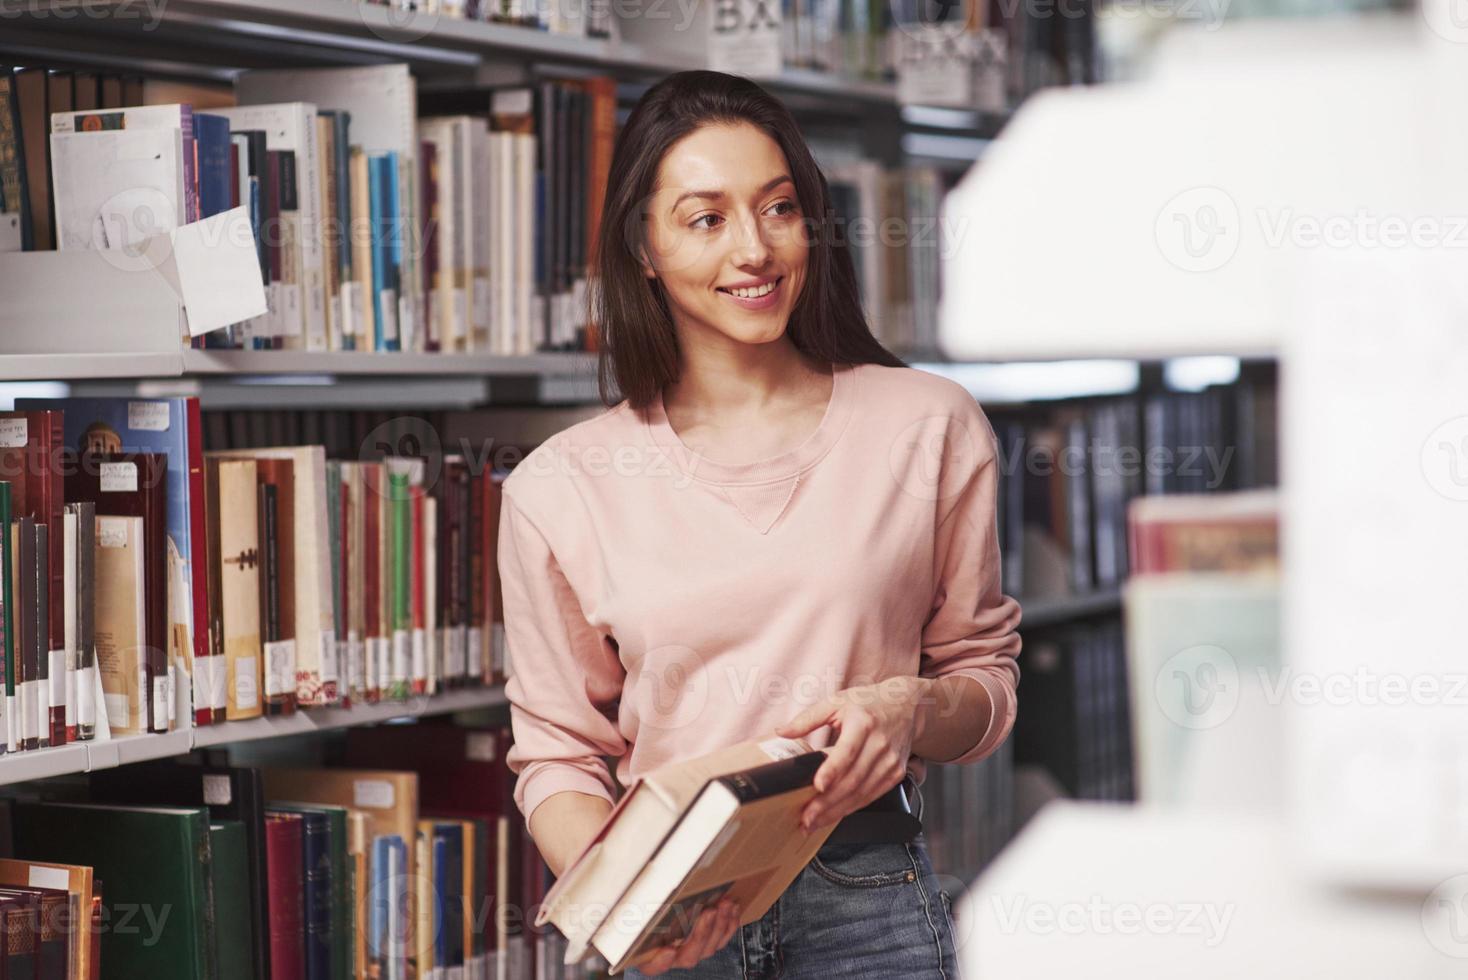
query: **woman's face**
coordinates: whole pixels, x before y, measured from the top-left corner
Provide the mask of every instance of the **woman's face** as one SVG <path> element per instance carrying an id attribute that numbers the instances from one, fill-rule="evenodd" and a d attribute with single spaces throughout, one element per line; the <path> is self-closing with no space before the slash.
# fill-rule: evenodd
<path id="1" fill-rule="evenodd" d="M 767 343 L 782 336 L 805 280 L 808 244 L 791 172 L 779 145 L 759 128 L 743 123 L 734 125 L 704 125 L 674 144 L 663 156 L 650 202 L 643 272 L 661 282 L 680 331 L 711 332 L 747 344 Z"/>

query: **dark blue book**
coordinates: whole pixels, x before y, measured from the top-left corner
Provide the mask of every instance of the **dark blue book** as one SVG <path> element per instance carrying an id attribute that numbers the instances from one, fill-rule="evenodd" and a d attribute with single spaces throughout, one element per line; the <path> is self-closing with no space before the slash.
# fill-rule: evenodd
<path id="1" fill-rule="evenodd" d="M 195 140 L 198 157 L 200 216 L 206 218 L 229 209 L 231 194 L 231 156 L 230 121 L 222 116 L 197 113 L 194 117 Z"/>
<path id="2" fill-rule="evenodd" d="M 457 823 L 435 823 L 433 828 L 434 890 L 435 967 L 440 970 L 462 969 L 465 964 L 464 933 L 464 909 L 463 826 Z"/>

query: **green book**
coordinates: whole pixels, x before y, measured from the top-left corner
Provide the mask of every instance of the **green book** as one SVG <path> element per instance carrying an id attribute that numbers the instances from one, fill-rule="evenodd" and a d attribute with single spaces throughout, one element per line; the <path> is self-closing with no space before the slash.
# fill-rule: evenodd
<path id="1" fill-rule="evenodd" d="M 28 859 L 93 867 L 95 878 L 103 882 L 103 921 L 108 925 L 101 936 L 101 959 L 108 977 L 160 980 L 209 980 L 216 975 L 213 962 L 214 924 L 210 822 L 206 809 L 17 802 L 12 810 L 15 854 Z"/>
<path id="2" fill-rule="evenodd" d="M 324 804 L 270 801 L 269 809 L 299 813 L 321 813 L 327 815 L 329 848 L 331 862 L 333 899 L 330 925 L 332 938 L 332 980 L 352 980 L 352 964 L 355 918 L 352 914 L 352 864 L 348 851 L 348 808 Z"/>
<path id="3" fill-rule="evenodd" d="M 254 980 L 253 960 L 254 944 L 250 904 L 249 857 L 244 823 L 233 819 L 210 823 L 211 870 L 215 903 L 215 944 L 219 980 Z"/>
<path id="4" fill-rule="evenodd" d="M 412 496 L 407 473 L 389 473 L 389 498 L 392 509 L 393 550 L 392 555 L 392 628 L 394 632 L 393 675 L 391 698 L 406 699 L 410 691 L 411 673 L 410 639 L 413 626 L 411 606 L 412 528 Z"/>

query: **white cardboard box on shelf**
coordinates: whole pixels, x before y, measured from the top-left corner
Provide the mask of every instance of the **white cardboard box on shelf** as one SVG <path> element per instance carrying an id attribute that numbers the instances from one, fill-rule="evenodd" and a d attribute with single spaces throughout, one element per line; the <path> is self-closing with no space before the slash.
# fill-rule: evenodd
<path id="1" fill-rule="evenodd" d="M 179 354 L 184 334 L 195 336 L 266 312 L 257 254 L 244 208 L 236 208 L 152 237 L 140 249 L 44 251 L 0 254 L 0 354 L 54 355 L 59 354 Z"/>
<path id="2" fill-rule="evenodd" d="M 726 0 L 726 2 L 657 6 L 620 13 L 615 22 L 623 45 L 639 48 L 660 61 L 754 77 L 778 76 L 782 70 L 781 25 L 781 5 L 767 0 Z"/>

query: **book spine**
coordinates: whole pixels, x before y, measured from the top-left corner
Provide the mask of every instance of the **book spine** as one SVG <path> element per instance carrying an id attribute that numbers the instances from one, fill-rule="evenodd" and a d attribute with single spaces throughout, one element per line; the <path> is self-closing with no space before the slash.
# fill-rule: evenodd
<path id="1" fill-rule="evenodd" d="M 225 705 L 223 657 L 216 655 L 216 644 L 211 642 L 211 621 L 207 577 L 200 559 L 205 549 L 208 522 L 203 457 L 202 417 L 199 400 L 194 396 L 184 401 L 188 474 L 190 559 L 189 569 L 192 609 L 191 636 L 194 665 L 194 719 L 196 725 L 204 726 L 224 721 Z"/>
<path id="2" fill-rule="evenodd" d="M 4 688 L 3 712 L 4 722 L 0 727 L 0 736 L 5 739 L 0 751 L 12 752 L 17 750 L 15 668 L 16 644 L 14 606 L 12 592 L 12 484 L 4 480 L 0 485 L 0 632 L 0 652 L 3 652 Z M 0 103 L 0 113 L 5 107 Z"/>
<path id="3" fill-rule="evenodd" d="M 787 758 L 721 777 L 717 781 L 730 790 L 741 805 L 793 791 L 812 785 L 816 772 L 826 759 L 826 753 L 820 749 Z"/>
<path id="4" fill-rule="evenodd" d="M 78 565 L 77 678 L 77 736 L 79 740 L 90 740 L 95 737 L 97 672 L 95 613 L 96 590 L 95 552 L 96 540 L 95 502 L 85 501 L 75 505 L 78 509 Z"/>

